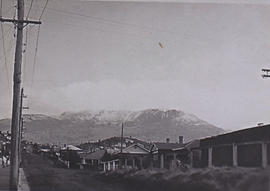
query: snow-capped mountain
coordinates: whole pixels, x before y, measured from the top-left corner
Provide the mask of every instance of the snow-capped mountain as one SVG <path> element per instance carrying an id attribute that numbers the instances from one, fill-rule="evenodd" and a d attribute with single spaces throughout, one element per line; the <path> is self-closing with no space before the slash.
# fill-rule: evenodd
<path id="1" fill-rule="evenodd" d="M 203 121 L 196 116 L 192 114 L 188 114 L 181 111 L 173 110 L 172 110 L 147 109 L 149 110 L 137 111 L 119 111 L 107 110 L 97 111 L 69 112 L 65 112 L 61 114 L 59 118 L 61 119 L 77 121 L 92 121 L 100 124 L 113 123 L 113 122 L 118 123 L 134 122 L 151 120 L 166 119 L 170 119 L 174 121 L 179 123 L 183 122 L 187 123 L 198 122 L 198 124 L 202 124 L 203 123 L 207 124 L 207 122 Z"/>
<path id="2" fill-rule="evenodd" d="M 191 139 L 214 135 L 221 133 L 223 130 L 212 125 L 192 114 L 188 114 L 182 111 L 175 110 L 146 109 L 148 110 L 136 111 L 116 111 L 110 110 L 94 111 L 72 112 L 65 112 L 58 116 L 49 116 L 40 114 L 28 115 L 25 126 L 26 126 L 25 138 L 34 142 L 49 143 L 55 143 L 60 142 L 77 144 L 93 140 L 101 139 L 114 136 L 119 136 L 121 131 L 121 124 L 124 123 L 124 135 L 136 137 L 148 141 L 163 141 L 167 138 L 169 138 L 173 141 L 177 141 L 179 135 L 183 136 L 186 141 Z M 0 120 L 0 130 L 8 128 L 6 120 Z"/>

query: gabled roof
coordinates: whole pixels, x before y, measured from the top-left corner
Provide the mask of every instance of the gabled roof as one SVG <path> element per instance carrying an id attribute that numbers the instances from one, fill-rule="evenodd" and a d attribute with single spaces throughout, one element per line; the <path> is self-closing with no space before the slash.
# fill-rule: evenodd
<path id="1" fill-rule="evenodd" d="M 151 149 L 152 151 L 157 150 L 170 150 L 179 149 L 184 147 L 184 144 L 176 143 L 168 143 L 157 142 L 153 143 L 153 145 Z"/>
<path id="2" fill-rule="evenodd" d="M 144 146 L 140 144 L 136 143 L 134 144 L 133 144 L 128 147 L 124 149 L 123 149 L 122 153 L 125 154 L 149 154 L 150 151 L 148 149 L 144 148 Z"/>
<path id="3" fill-rule="evenodd" d="M 94 160 L 101 160 L 104 156 L 106 152 L 105 150 L 100 150 L 90 153 L 82 153 L 80 156 L 85 159 Z"/>

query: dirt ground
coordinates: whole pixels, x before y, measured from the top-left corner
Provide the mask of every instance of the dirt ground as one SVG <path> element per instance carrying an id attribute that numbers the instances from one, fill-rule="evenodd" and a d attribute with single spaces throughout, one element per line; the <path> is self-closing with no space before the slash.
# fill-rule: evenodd
<path id="1" fill-rule="evenodd" d="M 134 189 L 128 187 L 128 185 L 117 182 L 107 181 L 100 176 L 97 172 L 95 172 L 88 170 L 73 169 L 59 168 L 55 167 L 53 162 L 46 157 L 34 154 L 25 154 L 24 157 L 23 166 L 31 191 L 125 191 L 129 190 L 133 191 Z"/>

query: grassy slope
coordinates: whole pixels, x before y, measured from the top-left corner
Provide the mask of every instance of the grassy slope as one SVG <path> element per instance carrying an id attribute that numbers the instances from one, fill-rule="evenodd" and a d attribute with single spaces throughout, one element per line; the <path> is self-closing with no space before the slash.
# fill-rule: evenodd
<path id="1" fill-rule="evenodd" d="M 46 157 L 43 157 L 39 155 L 33 154 L 25 154 L 24 156 L 23 167 L 25 171 L 26 175 L 31 191 L 115 191 L 134 190 L 132 189 L 128 189 L 126 185 L 121 184 L 113 182 L 104 181 L 100 176 L 97 176 L 97 173 L 89 170 L 72 169 L 60 168 L 55 167 L 53 162 Z"/>
<path id="2" fill-rule="evenodd" d="M 24 158 L 24 168 L 32 191 L 93 191 L 136 191 L 134 190 L 146 191 L 216 191 L 268 191 L 269 177 L 269 171 L 260 169 L 227 168 L 200 169 L 183 172 L 179 170 L 173 171 L 154 169 L 143 170 L 139 171 L 131 170 L 128 171 L 122 170 L 104 175 L 105 174 L 98 174 L 92 171 L 75 169 L 56 168 L 51 160 L 40 155 L 28 154 Z"/>
<path id="3" fill-rule="evenodd" d="M 269 191 L 269 171 L 265 170 L 258 169 L 228 168 L 214 168 L 212 169 L 204 169 L 190 170 L 186 172 L 179 171 L 172 171 L 156 169 L 149 170 L 133 171 L 127 171 L 123 170 L 108 174 L 109 180 L 115 179 L 116 180 L 120 180 L 127 183 L 132 186 L 137 188 L 137 190 L 144 189 L 159 191 Z"/>

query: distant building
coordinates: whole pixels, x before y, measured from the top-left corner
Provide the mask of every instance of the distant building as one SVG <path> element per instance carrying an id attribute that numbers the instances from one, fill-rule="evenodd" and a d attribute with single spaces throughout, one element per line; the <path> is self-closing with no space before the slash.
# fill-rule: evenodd
<path id="1" fill-rule="evenodd" d="M 151 159 L 150 151 L 144 147 L 145 146 L 139 143 L 135 143 L 123 149 L 122 153 L 118 153 L 120 159 L 121 157 L 122 166 L 125 168 L 135 168 L 140 169 L 147 168 L 150 164 L 150 157 Z"/>
<path id="2" fill-rule="evenodd" d="M 174 168 L 177 166 L 177 162 L 186 163 L 189 161 L 188 158 L 188 152 L 185 148 L 185 146 L 183 142 L 175 143 L 170 143 L 170 139 L 166 139 L 166 142 L 157 142 L 152 144 L 150 151 L 152 155 L 152 157 L 153 167 L 160 168 L 168 168 L 166 169 Z M 181 136 L 181 141 L 183 141 L 182 137 Z"/>
<path id="3" fill-rule="evenodd" d="M 81 164 L 80 163 L 81 160 L 79 155 L 81 151 L 82 153 L 82 149 L 79 148 L 72 145 L 68 145 L 66 146 L 62 148 L 61 147 L 60 153 L 60 157 L 64 162 L 67 166 L 68 168 L 72 167 L 75 168 L 73 167 L 77 167 Z"/>
<path id="4" fill-rule="evenodd" d="M 192 154 L 193 164 L 197 167 L 227 166 L 231 166 L 238 167 L 236 166 L 247 167 L 261 167 L 266 168 L 270 163 L 270 125 L 263 125 L 255 127 L 236 131 L 207 138 L 201 139 L 198 147 L 192 149 Z"/>
<path id="5" fill-rule="evenodd" d="M 106 154 L 103 158 L 101 162 L 101 163 L 103 166 L 103 170 L 104 172 L 117 170 L 117 169 L 121 168 L 120 165 L 120 160 L 118 155 L 116 154 Z"/>
<path id="6" fill-rule="evenodd" d="M 106 150 L 97 150 L 97 151 L 89 153 L 82 153 L 80 154 L 81 162 L 81 166 L 82 164 L 81 168 L 85 168 L 100 169 L 101 167 L 101 161 L 104 157 L 106 154 Z"/>

